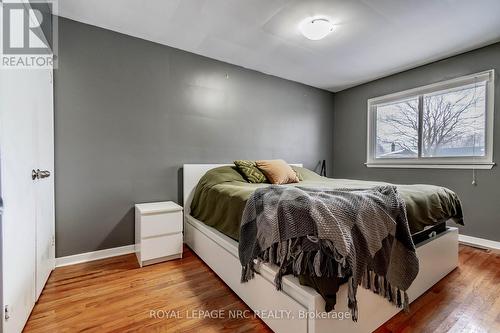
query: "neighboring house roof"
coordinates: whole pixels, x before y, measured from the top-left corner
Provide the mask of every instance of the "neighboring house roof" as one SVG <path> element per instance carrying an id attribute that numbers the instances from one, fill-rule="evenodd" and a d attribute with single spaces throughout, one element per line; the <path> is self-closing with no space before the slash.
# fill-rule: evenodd
<path id="1" fill-rule="evenodd" d="M 401 149 L 390 152 L 383 154 L 379 155 L 379 157 L 388 157 L 392 156 L 405 155 L 405 156 L 410 155 L 417 155 L 418 153 L 417 151 L 405 148 L 403 149 Z"/>
<path id="2" fill-rule="evenodd" d="M 484 147 L 448 147 L 446 148 L 441 148 L 437 151 L 437 155 L 441 157 L 446 156 L 479 156 L 484 155 L 484 151 L 485 151 Z M 379 157 L 390 157 L 392 156 L 396 157 L 400 156 L 417 155 L 418 153 L 417 151 L 405 148 L 379 155 Z"/>

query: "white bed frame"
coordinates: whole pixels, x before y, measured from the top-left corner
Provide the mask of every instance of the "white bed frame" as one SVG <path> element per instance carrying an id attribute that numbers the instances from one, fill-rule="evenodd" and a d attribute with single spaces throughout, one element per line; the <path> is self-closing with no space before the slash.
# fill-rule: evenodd
<path id="1" fill-rule="evenodd" d="M 277 266 L 262 264 L 254 279 L 246 283 L 240 283 L 241 267 L 238 257 L 238 243 L 215 229 L 190 216 L 190 206 L 195 187 L 202 176 L 209 170 L 225 164 L 185 164 L 183 168 L 184 214 L 184 241 L 270 328 L 275 332 L 285 333 L 294 332 L 324 333 L 329 332 L 371 332 L 398 313 L 400 310 L 379 295 L 360 287 L 357 294 L 359 314 L 359 322 L 353 322 L 350 317 L 340 320 L 334 317 L 323 318 L 325 301 L 314 289 L 300 285 L 298 279 L 290 275 L 283 278 L 283 291 L 277 291 L 273 282 Z M 449 227 L 448 230 L 418 245 L 417 252 L 420 263 L 420 269 L 417 277 L 408 291 L 410 303 L 458 266 L 458 229 Z M 347 307 L 347 288 L 344 283 L 337 294 L 337 304 L 334 312 L 350 313 Z"/>

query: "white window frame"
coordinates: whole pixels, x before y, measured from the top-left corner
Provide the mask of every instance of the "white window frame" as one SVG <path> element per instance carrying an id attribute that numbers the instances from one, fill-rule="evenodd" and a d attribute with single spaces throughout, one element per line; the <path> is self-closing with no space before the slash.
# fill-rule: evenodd
<path id="1" fill-rule="evenodd" d="M 494 113 L 494 88 L 495 70 L 490 70 L 416 88 L 379 97 L 369 99 L 367 104 L 368 108 L 367 112 L 367 162 L 364 164 L 368 167 L 387 168 L 431 168 L 454 169 L 491 169 L 495 164 L 493 161 L 493 135 Z M 414 97 L 419 99 L 421 108 L 423 95 L 430 94 L 440 91 L 455 88 L 469 84 L 474 84 L 479 82 L 486 82 L 486 98 L 485 103 L 486 107 L 485 114 L 486 121 L 485 132 L 485 156 L 469 157 L 424 157 L 420 156 L 415 158 L 376 158 L 376 118 L 377 106 L 389 103 L 393 103 Z"/>

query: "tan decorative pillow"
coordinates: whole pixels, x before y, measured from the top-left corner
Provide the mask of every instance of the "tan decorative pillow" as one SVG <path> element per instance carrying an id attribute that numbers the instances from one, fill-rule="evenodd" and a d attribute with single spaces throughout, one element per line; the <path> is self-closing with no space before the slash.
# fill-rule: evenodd
<path id="1" fill-rule="evenodd" d="M 296 183 L 300 181 L 297 175 L 293 169 L 283 160 L 259 160 L 261 161 L 256 161 L 256 165 L 263 173 L 267 178 L 270 183 L 275 184 L 281 184 Z"/>

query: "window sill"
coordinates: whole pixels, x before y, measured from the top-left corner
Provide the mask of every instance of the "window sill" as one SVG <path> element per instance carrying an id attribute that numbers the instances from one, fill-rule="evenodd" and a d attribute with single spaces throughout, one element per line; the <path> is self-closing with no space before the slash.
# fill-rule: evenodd
<path id="1" fill-rule="evenodd" d="M 471 164 L 473 163 L 467 164 L 416 164 L 406 163 L 408 164 L 400 163 L 365 163 L 366 166 L 370 168 L 397 168 L 420 169 L 492 169 L 497 163 L 477 163 Z"/>

